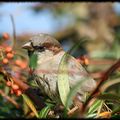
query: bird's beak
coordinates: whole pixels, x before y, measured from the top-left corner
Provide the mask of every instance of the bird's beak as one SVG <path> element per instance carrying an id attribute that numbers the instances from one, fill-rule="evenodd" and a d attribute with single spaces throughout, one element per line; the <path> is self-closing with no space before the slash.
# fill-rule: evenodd
<path id="1" fill-rule="evenodd" d="M 29 50 L 33 49 L 31 45 L 31 42 L 29 42 L 25 43 L 22 47 L 24 49 L 28 49 Z"/>

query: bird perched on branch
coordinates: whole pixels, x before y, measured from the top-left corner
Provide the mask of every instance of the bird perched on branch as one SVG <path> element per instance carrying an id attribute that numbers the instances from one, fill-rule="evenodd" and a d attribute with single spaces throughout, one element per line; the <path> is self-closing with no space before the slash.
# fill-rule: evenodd
<path id="1" fill-rule="evenodd" d="M 37 34 L 31 37 L 29 41 L 21 47 L 28 50 L 28 55 L 30 58 L 33 54 L 37 55 L 37 64 L 35 68 L 33 70 L 32 75 L 33 80 L 35 80 L 41 92 L 46 95 L 51 99 L 55 101 L 56 100 L 60 99 L 57 81 L 58 79 L 58 72 L 60 62 L 63 56 L 66 52 L 63 49 L 61 45 L 56 39 L 51 36 L 50 35 L 41 33 L 42 34 Z M 67 62 L 68 74 L 69 83 L 70 89 L 80 81 L 84 79 L 86 79 L 86 80 L 80 87 L 78 91 L 80 101 L 84 101 L 84 97 L 86 92 L 91 92 L 96 86 L 96 82 L 92 78 L 87 72 L 84 68 L 75 58 L 70 55 Z M 60 74 L 65 74 L 63 73 L 59 73 Z"/>

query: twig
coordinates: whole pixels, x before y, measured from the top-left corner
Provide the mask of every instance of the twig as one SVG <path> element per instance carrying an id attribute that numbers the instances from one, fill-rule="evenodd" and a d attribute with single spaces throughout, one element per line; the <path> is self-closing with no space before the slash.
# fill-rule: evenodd
<path id="1" fill-rule="evenodd" d="M 120 82 L 120 79 L 118 77 L 117 79 L 113 79 L 113 80 L 107 82 L 107 84 L 103 84 L 103 86 L 101 86 L 100 91 L 102 92 L 106 90 L 108 87 L 109 89 L 109 86 L 116 84 Z"/>
<path id="2" fill-rule="evenodd" d="M 94 73 L 90 73 L 90 74 L 94 79 L 101 78 L 104 72 L 98 72 Z"/>
<path id="3" fill-rule="evenodd" d="M 90 65 L 102 65 L 107 64 L 105 65 L 114 64 L 117 60 L 103 59 L 95 59 L 87 58 L 89 62 Z M 82 58 L 79 57 L 75 59 L 78 59 L 81 64 L 85 63 L 80 59 Z"/>
<path id="4" fill-rule="evenodd" d="M 67 114 L 69 115 L 73 114 L 77 109 L 78 111 L 78 106 L 76 106 L 70 110 Z"/>
<path id="5" fill-rule="evenodd" d="M 89 59 L 88 57 L 88 59 L 90 63 L 90 64 L 97 65 L 95 64 L 99 65 L 104 64 L 102 65 L 107 64 L 114 64 L 116 60 L 111 60 L 105 59 L 97 60 Z"/>
<path id="6" fill-rule="evenodd" d="M 40 110 L 44 107 L 46 106 L 43 100 L 42 101 L 42 97 L 36 95 L 38 94 L 29 86 L 23 82 L 17 79 L 14 79 L 14 81 L 18 86 L 19 84 L 19 87 L 23 90 L 26 95 L 28 95 L 31 100 L 36 104 L 39 109 Z"/>
<path id="7" fill-rule="evenodd" d="M 13 48 L 15 48 L 16 44 L 16 35 L 15 24 L 14 19 L 12 13 L 10 16 L 12 24 L 13 30 L 13 46 L 12 44 Z"/>
<path id="8" fill-rule="evenodd" d="M 0 71 L 1 75 L 2 73 L 6 81 L 7 79 L 6 78 L 12 79 L 20 88 L 32 101 L 36 104 L 40 111 L 43 107 L 45 107 L 46 106 L 43 99 L 41 99 L 43 98 L 37 95 L 37 93 L 32 89 L 34 88 L 32 88 L 28 85 L 22 81 L 18 79 L 13 79 L 12 76 L 1 68 Z"/>
<path id="9" fill-rule="evenodd" d="M 86 101 L 83 105 L 82 111 L 82 115 L 84 113 L 87 107 L 87 106 L 92 98 L 98 91 L 104 81 L 108 79 L 108 78 L 114 71 L 120 67 L 120 58 L 116 63 L 109 68 L 103 75 L 97 86 L 94 90 Z"/>
<path id="10" fill-rule="evenodd" d="M 30 86 L 18 79 L 15 79 L 14 77 L 13 81 L 18 85 L 19 85 L 20 89 L 22 89 L 24 91 L 28 89 L 29 89 Z"/>
<path id="11" fill-rule="evenodd" d="M 20 106 L 15 102 L 17 101 L 13 101 L 15 100 L 11 98 L 4 93 L 4 91 L 0 90 L 0 94 L 6 99 L 14 105 L 17 107 L 15 108 L 19 108 Z"/>

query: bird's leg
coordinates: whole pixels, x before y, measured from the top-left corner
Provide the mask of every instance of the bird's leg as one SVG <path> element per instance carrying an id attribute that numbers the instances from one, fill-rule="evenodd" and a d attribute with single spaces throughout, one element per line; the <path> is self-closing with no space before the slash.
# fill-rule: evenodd
<path id="1" fill-rule="evenodd" d="M 64 106 L 63 105 L 59 103 L 60 104 L 55 105 L 55 107 L 53 109 L 55 115 L 60 117 L 61 118 L 63 114 L 64 108 Z"/>
<path id="2" fill-rule="evenodd" d="M 75 114 L 80 114 L 82 109 L 83 103 L 81 100 L 81 94 L 77 93 L 77 95 L 73 97 L 73 105 L 72 109 L 69 110 L 67 114 L 69 117 Z"/>

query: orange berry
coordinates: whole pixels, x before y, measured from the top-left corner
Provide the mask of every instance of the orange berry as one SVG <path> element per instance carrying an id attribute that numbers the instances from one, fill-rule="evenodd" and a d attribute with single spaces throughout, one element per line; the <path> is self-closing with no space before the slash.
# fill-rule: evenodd
<path id="1" fill-rule="evenodd" d="M 10 87 L 12 84 L 9 80 L 8 82 L 7 80 L 6 85 Z"/>
<path id="2" fill-rule="evenodd" d="M 21 68 L 24 69 L 27 67 L 27 63 L 26 63 L 23 61 L 20 65 Z"/>
<path id="3" fill-rule="evenodd" d="M 10 37 L 8 33 L 3 33 L 3 39 L 8 40 Z"/>
<path id="4" fill-rule="evenodd" d="M 12 87 L 13 90 L 18 90 L 19 88 L 20 87 L 16 84 L 13 84 Z"/>
<path id="5" fill-rule="evenodd" d="M 78 58 L 75 59 L 79 62 L 80 62 L 80 59 Z"/>
<path id="6" fill-rule="evenodd" d="M 21 61 L 20 60 L 16 60 L 15 63 L 16 65 L 20 66 L 21 65 Z"/>
<path id="7" fill-rule="evenodd" d="M 25 69 L 27 66 L 27 62 L 25 61 L 19 60 L 17 60 L 16 59 L 15 64 L 23 69 Z"/>
<path id="8" fill-rule="evenodd" d="M 21 90 L 17 90 L 16 93 L 17 96 L 19 96 L 23 93 L 22 92 Z"/>
<path id="9" fill-rule="evenodd" d="M 0 46 L 0 49 L 3 49 L 3 46 Z"/>
<path id="10" fill-rule="evenodd" d="M 106 111 L 99 114 L 99 116 L 103 118 L 110 118 L 111 116 L 111 112 Z"/>
<path id="11" fill-rule="evenodd" d="M 89 61 L 86 57 L 84 60 L 85 65 L 89 65 Z"/>
<path id="12" fill-rule="evenodd" d="M 12 47 L 8 46 L 8 48 L 7 46 L 5 50 L 7 53 L 12 51 Z"/>
<path id="13" fill-rule="evenodd" d="M 7 53 L 7 58 L 11 59 L 11 57 L 12 59 L 14 55 L 11 53 Z"/>
<path id="14" fill-rule="evenodd" d="M 2 60 L 3 64 L 8 64 L 8 60 L 9 59 L 5 58 Z"/>

